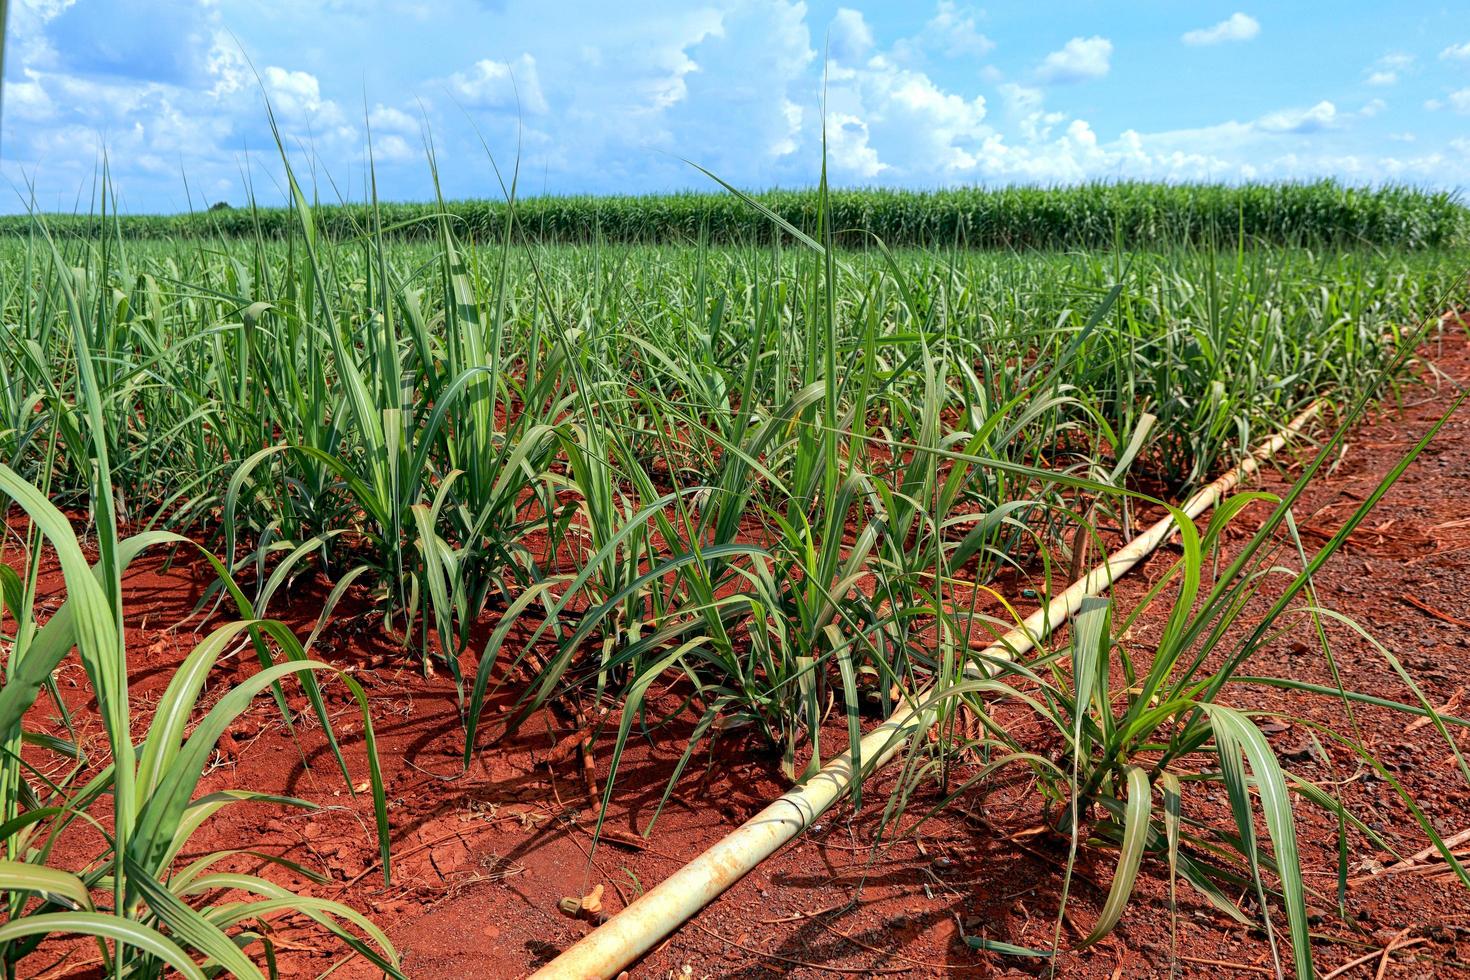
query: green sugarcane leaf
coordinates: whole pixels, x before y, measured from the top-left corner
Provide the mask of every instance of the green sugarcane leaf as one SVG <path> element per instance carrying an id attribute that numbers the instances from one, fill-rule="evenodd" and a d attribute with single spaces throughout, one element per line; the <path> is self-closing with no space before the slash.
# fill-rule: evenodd
<path id="1" fill-rule="evenodd" d="M 127 945 L 162 961 L 176 970 L 187 980 L 206 980 L 206 975 L 179 946 L 156 930 L 117 916 L 95 912 L 71 911 L 26 916 L 0 925 L 0 943 L 31 936 L 42 936 L 51 934 L 92 936 Z"/>
<path id="2" fill-rule="evenodd" d="M 1106 900 L 1092 931 L 1079 945 L 1079 949 L 1094 944 L 1109 934 L 1117 924 L 1132 894 L 1134 883 L 1146 849 L 1152 806 L 1152 791 L 1147 774 L 1140 766 L 1129 766 L 1126 771 L 1128 787 L 1122 839 L 1118 863 Z"/>

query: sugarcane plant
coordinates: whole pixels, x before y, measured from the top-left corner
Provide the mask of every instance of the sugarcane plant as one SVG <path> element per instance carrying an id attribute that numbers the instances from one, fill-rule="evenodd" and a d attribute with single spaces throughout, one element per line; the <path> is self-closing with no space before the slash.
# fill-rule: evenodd
<path id="1" fill-rule="evenodd" d="M 1348 428 L 1370 402 L 1361 392 L 1286 493 L 1241 492 L 1221 502 L 1203 528 L 1171 505 L 1182 555 L 1131 609 L 1110 596 L 1084 598 L 1066 642 L 1027 659 L 985 655 L 978 677 L 940 686 L 925 708 L 943 715 L 959 704 L 979 720 L 979 732 L 931 752 L 926 745 L 912 752 L 885 817 L 891 822 L 903 812 L 918 781 L 949 772 L 949 752 L 958 747 L 982 762 L 930 814 L 1010 768 L 1027 769 L 1048 802 L 1051 828 L 1069 847 L 1053 949 L 1027 950 L 981 936 L 973 944 L 999 953 L 1053 956 L 1060 951 L 1061 925 L 1080 848 L 1105 847 L 1119 851 L 1113 879 L 1092 927 L 1075 948 L 1084 948 L 1107 936 L 1121 922 L 1145 860 L 1158 859 L 1167 867 L 1171 909 L 1180 877 L 1224 915 L 1265 930 L 1278 975 L 1286 971 L 1271 910 L 1278 899 L 1286 914 L 1293 974 L 1314 977 L 1305 883 L 1298 851 L 1295 811 L 1298 802 L 1321 808 L 1338 824 L 1340 855 L 1336 894 L 1316 897 L 1345 911 L 1348 834 L 1359 833 L 1377 849 L 1394 853 L 1393 845 L 1328 790 L 1282 765 L 1261 724 L 1282 719 L 1303 726 L 1383 778 L 1462 883 L 1470 889 L 1470 875 L 1406 788 L 1362 743 L 1351 726 L 1353 704 L 1369 702 L 1428 719 L 1446 741 L 1468 785 L 1470 772 L 1451 730 L 1470 723 L 1437 710 L 1390 650 L 1373 644 L 1408 692 L 1401 702 L 1344 689 L 1323 621 L 1336 619 L 1372 639 L 1346 616 L 1316 604 L 1312 579 L 1467 398 L 1462 391 L 1323 546 L 1309 556 L 1296 531 L 1292 508 L 1308 484 L 1329 463 Z M 1315 637 L 1336 686 L 1250 674 L 1252 656 L 1271 642 L 1304 631 Z M 1230 695 L 1244 684 L 1304 690 L 1342 701 L 1351 727 L 1342 732 L 1315 720 L 1242 707 Z M 1223 548 L 1224 535 L 1251 506 L 1270 508 L 1267 518 L 1232 555 Z M 1222 826 L 1187 805 L 1222 787 L 1232 821 Z M 1160 604 L 1168 614 L 1158 640 L 1133 638 L 1132 630 L 1145 610 Z M 1385 370 L 1390 377 L 1417 345 L 1422 331 L 1407 338 Z M 1254 920 L 1227 896 L 1230 891 L 1253 894 L 1260 918 Z M 1026 714 L 1043 722 L 1039 736 L 1034 726 L 1022 723 Z"/>
<path id="2" fill-rule="evenodd" d="M 111 976 L 213 975 L 264 976 L 247 950 L 256 943 L 267 962 L 275 959 L 266 923 L 287 912 L 304 914 L 387 973 L 401 977 L 393 947 L 378 926 L 340 903 L 295 894 L 266 878 L 219 868 L 238 851 L 213 852 L 180 866 L 177 859 L 199 827 L 226 806 L 255 802 L 310 808 L 306 801 L 242 789 L 194 796 L 226 728 L 261 694 L 273 693 L 290 725 L 282 683 L 300 684 L 350 790 L 356 793 L 315 676 L 322 673 L 344 683 L 359 707 L 385 878 L 389 873 L 386 804 L 366 695 L 356 681 L 336 667 L 309 658 L 294 635 L 280 622 L 259 619 L 221 561 L 199 548 L 225 585 L 241 618 L 215 628 L 183 659 L 143 729 L 130 701 L 122 581 L 127 566 L 150 547 L 195 547 L 177 533 L 158 530 L 120 536 L 104 411 L 91 344 L 95 325 L 62 268 L 56 277 L 74 353 L 69 380 L 45 406 L 52 418 L 72 418 L 66 451 L 92 474 L 89 540 L 99 557 L 90 563 L 72 523 L 39 489 L 0 463 L 0 498 L 25 517 L 24 575 L 0 563 L 0 598 L 12 628 L 3 638 L 6 682 L 0 692 L 0 833 L 6 843 L 0 878 L 7 915 L 0 929 L 0 960 L 11 977 L 48 936 L 93 937 L 101 965 Z M 85 759 L 52 672 L 74 651 L 82 665 L 106 735 L 107 758 Z M 254 649 L 261 669 L 200 713 L 204 685 L 220 657 L 243 646 Z M 43 623 L 39 585 L 43 549 L 59 564 L 66 598 Z M 38 729 L 35 708 L 44 695 L 67 722 L 68 735 Z M 321 874 L 276 856 L 261 857 L 319 882 Z M 56 453 L 61 425 L 54 425 L 46 442 Z"/>

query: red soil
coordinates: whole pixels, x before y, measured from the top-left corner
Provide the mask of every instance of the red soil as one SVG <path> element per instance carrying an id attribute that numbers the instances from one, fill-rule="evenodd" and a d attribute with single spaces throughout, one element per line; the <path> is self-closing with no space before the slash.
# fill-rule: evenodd
<path id="1" fill-rule="evenodd" d="M 461 771 L 462 734 L 451 681 L 425 677 L 382 631 L 366 595 L 351 595 L 312 652 L 352 671 L 371 696 L 393 827 L 393 878 L 387 885 L 377 865 L 370 798 L 349 793 L 311 722 L 291 738 L 266 697 L 232 728 L 199 792 L 242 788 L 301 796 L 322 805 L 310 813 L 248 803 L 225 809 L 195 835 L 184 858 L 241 845 L 280 854 L 331 875 L 332 884 L 314 885 L 243 856 L 223 866 L 265 874 L 306 894 L 346 901 L 387 929 L 412 977 L 521 976 L 592 928 L 561 913 L 558 900 L 605 885 L 604 906 L 611 913 L 724 835 L 785 788 L 775 755 L 730 732 L 696 755 L 646 841 L 641 838 L 688 738 L 687 725 L 634 738 L 622 762 L 602 844 L 591 854 L 593 814 L 577 757 L 564 749 L 577 725 L 543 710 L 506 739 L 492 704 L 473 764 Z M 977 952 L 964 945 L 961 932 L 1038 948 L 1051 942 L 1067 844 L 1043 829 L 1038 798 L 1019 771 L 975 790 L 913 835 L 872 850 L 893 772 L 873 779 L 860 814 L 843 805 L 737 885 L 631 970 L 633 977 L 1045 974 L 1046 962 Z M 1352 616 L 1402 659 L 1432 701 L 1470 711 L 1470 413 L 1460 413 L 1408 472 L 1316 582 L 1322 604 Z M 1350 835 L 1349 921 L 1332 913 L 1337 861 L 1335 820 L 1302 806 L 1298 818 L 1307 884 L 1319 890 L 1316 955 L 1324 973 L 1391 945 L 1399 951 L 1367 959 L 1345 976 L 1470 976 L 1470 896 L 1434 858 L 1398 872 L 1360 836 Z M 1457 383 L 1470 380 L 1470 347 L 1457 331 L 1429 354 L 1444 377 L 1404 389 L 1402 407 L 1387 406 L 1355 434 L 1340 465 L 1310 489 L 1297 510 L 1310 547 L 1328 536 L 1446 406 Z M 209 577 L 204 564 L 154 555 L 138 560 L 125 579 L 133 709 L 145 716 L 206 623 L 190 614 Z M 1439 733 L 1391 711 L 1363 707 L 1355 713 L 1363 740 L 1409 788 L 1445 835 L 1470 827 L 1470 793 Z M 1088 950 L 1061 955 L 1056 973 L 1069 977 L 1169 976 L 1170 930 L 1166 869 L 1146 863 L 1135 898 L 1115 934 Z M 1317 758 L 1301 725 L 1278 725 L 1270 740 L 1290 767 L 1319 783 L 1346 779 L 1335 791 L 1407 855 L 1427 843 L 1384 781 L 1367 778 L 1341 749 Z M 1180 884 L 1178 975 L 1270 975 L 1265 935 L 1231 923 Z M 1404 700 L 1403 686 L 1369 645 L 1340 625 L 1326 626 L 1347 687 Z M 343 959 L 346 952 L 298 916 L 273 926 L 283 976 L 315 975 Z M 1110 851 L 1083 849 L 1062 942 L 1076 943 L 1096 916 L 1112 874 Z M 1342 706 L 1310 695 L 1235 689 L 1234 702 L 1344 727 Z M 1331 683 L 1321 656 L 1285 639 L 1262 652 L 1250 670 Z M 82 668 L 72 658 L 58 671 L 62 690 L 77 694 L 78 723 L 95 760 L 106 753 L 100 725 L 87 706 Z M 306 635 L 326 593 L 323 582 L 301 583 L 271 611 Z M 329 699 L 356 780 L 366 779 L 360 726 L 339 684 Z M 80 975 L 89 948 L 54 966 L 66 945 L 52 942 L 21 967 L 21 975 Z M 1127 607 L 1175 557 L 1165 549 L 1118 586 Z M 205 703 L 256 669 L 248 653 L 216 670 Z M 1228 822 L 1222 793 L 1191 812 Z M 1140 648 L 1163 619 L 1150 613 L 1133 630 Z M 372 976 L 366 962 L 343 962 L 336 977 Z M 33 727 L 55 726 L 44 697 L 31 716 Z M 927 790 L 910 807 L 905 828 L 936 798 Z M 607 777 L 608 746 L 594 747 L 599 785 Z M 1284 490 L 1289 473 L 1264 478 L 1266 489 Z M 836 728 L 824 742 L 829 751 L 846 740 Z M 668 711 L 678 704 L 670 691 L 654 700 Z"/>

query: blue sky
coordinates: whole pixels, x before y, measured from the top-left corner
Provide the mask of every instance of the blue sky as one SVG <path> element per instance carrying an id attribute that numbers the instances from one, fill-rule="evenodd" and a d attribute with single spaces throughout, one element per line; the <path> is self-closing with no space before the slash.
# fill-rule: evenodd
<path id="1" fill-rule="evenodd" d="M 485 148 L 504 166 L 520 154 L 523 189 L 529 192 L 636 192 L 710 186 L 682 157 L 749 188 L 810 185 L 817 177 L 824 112 L 831 177 L 837 184 L 933 187 L 957 184 L 1066 183 L 1090 178 L 1265 179 L 1334 176 L 1354 184 L 1394 180 L 1456 189 L 1470 182 L 1470 2 L 1407 4 L 1345 0 L 1335 3 L 1078 2 L 972 5 L 955 0 L 906 3 L 734 0 L 635 3 L 468 0 L 11 0 L 0 143 L 0 211 L 20 210 L 31 187 L 41 208 L 85 209 L 103 147 L 125 210 L 168 211 L 245 198 L 247 180 L 266 204 L 282 199 L 263 98 L 268 94 L 294 157 L 325 199 L 363 196 L 370 130 L 381 197 L 420 200 L 432 195 L 423 134 L 431 134 L 446 195 L 483 197 L 497 190 Z"/>

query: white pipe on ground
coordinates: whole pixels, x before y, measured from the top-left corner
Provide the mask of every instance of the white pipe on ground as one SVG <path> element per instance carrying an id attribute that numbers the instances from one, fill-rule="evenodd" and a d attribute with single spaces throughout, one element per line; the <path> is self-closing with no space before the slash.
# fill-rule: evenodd
<path id="1" fill-rule="evenodd" d="M 932 711 L 922 709 L 933 690 L 926 690 L 901 705 L 891 717 L 860 740 L 863 773 L 855 773 L 851 751 L 829 761 L 816 775 L 789 791 L 531 976 L 530 980 L 604 980 L 613 977 L 807 827 L 850 788 L 854 778 L 862 778 L 886 764 L 914 734 L 932 725 Z M 1080 608 L 1083 598 L 1101 592 L 1169 538 L 1176 525 L 1168 515 L 1093 569 L 975 658 L 1010 658 L 1027 652 Z M 1193 495 L 1182 509 L 1193 520 L 1212 507 L 1275 454 L 1322 409 L 1316 400 L 1279 432 L 1253 451 L 1239 465 Z"/>

